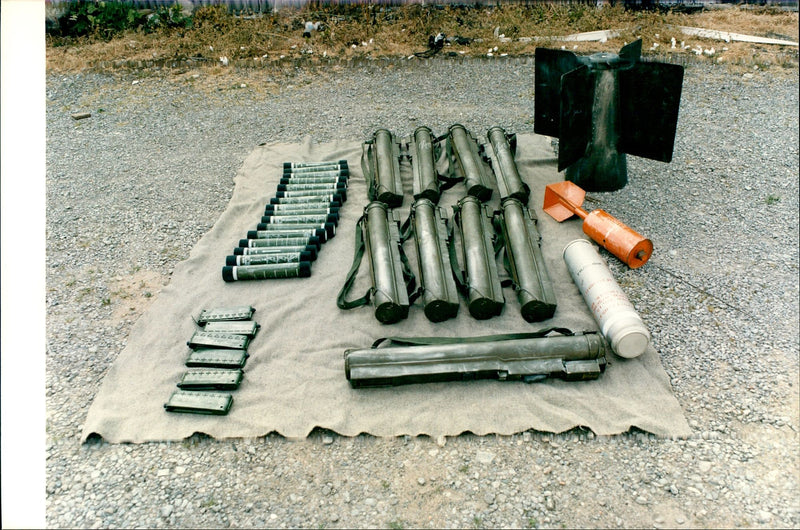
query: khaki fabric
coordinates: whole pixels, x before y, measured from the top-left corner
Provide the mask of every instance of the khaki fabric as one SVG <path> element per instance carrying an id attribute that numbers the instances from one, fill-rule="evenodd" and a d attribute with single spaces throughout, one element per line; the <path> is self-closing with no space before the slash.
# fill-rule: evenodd
<path id="1" fill-rule="evenodd" d="M 531 325 L 522 319 L 514 291 L 505 288 L 506 304 L 501 316 L 480 322 L 470 316 L 463 298 L 457 319 L 435 324 L 426 320 L 419 302 L 411 308 L 408 319 L 389 326 L 376 321 L 372 305 L 344 312 L 336 306 L 336 298 L 352 262 L 355 225 L 368 201 L 360 164 L 361 141 L 316 144 L 310 137 L 300 144 L 270 144 L 256 147 L 239 170 L 231 202 L 212 229 L 195 245 L 187 259 L 176 266 L 171 281 L 134 326 L 126 346 L 109 371 L 91 407 L 83 431 L 83 439 L 94 433 L 113 443 L 179 440 L 199 432 L 218 438 L 255 437 L 275 432 L 290 438 L 305 438 L 316 426 L 350 436 L 366 433 L 377 436 L 418 435 L 453 436 L 464 432 L 510 434 L 530 429 L 558 433 L 580 425 L 602 435 L 621 433 L 634 427 L 663 436 L 687 436 L 691 432 L 654 348 L 630 361 L 611 354 L 606 372 L 597 381 L 575 382 L 552 380 L 536 383 L 481 381 L 410 385 L 391 388 L 353 390 L 345 379 L 343 354 L 346 349 L 365 347 L 385 336 L 469 336 L 532 331 L 555 325 L 579 331 L 598 329 L 560 257 L 566 243 L 583 236 L 578 219 L 558 224 L 540 210 L 545 184 L 561 180 L 547 136 L 519 135 L 516 160 L 522 176 L 532 189 L 529 207 L 535 208 L 543 241 L 543 251 L 559 298 L 555 318 Z M 336 236 L 323 245 L 309 278 L 225 283 L 221 277 L 221 267 L 240 239 L 259 222 L 265 206 L 275 194 L 284 161 L 307 162 L 347 159 L 352 173 Z M 233 394 L 235 400 L 227 417 L 167 413 L 163 407 L 185 370 L 186 342 L 197 328 L 192 319 L 203 308 L 251 304 L 262 329 L 250 345 L 243 383 Z M 349 298 L 361 297 L 371 284 L 366 256 Z M 440 203 L 451 217 L 451 206 L 464 195 L 463 183 L 445 192 Z M 404 220 L 412 201 L 411 174 L 404 170 L 405 202 L 399 212 Z M 404 244 L 416 272 L 413 239 Z M 496 207 L 499 202 L 496 192 L 489 206 Z"/>

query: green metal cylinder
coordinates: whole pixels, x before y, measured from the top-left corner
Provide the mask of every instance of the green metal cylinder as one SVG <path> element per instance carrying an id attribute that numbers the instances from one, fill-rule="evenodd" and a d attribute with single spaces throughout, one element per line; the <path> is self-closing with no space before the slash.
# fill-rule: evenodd
<path id="1" fill-rule="evenodd" d="M 393 134 L 388 129 L 378 129 L 374 134 L 372 139 L 364 144 L 362 156 L 362 168 L 369 185 L 368 193 L 370 200 L 383 202 L 390 207 L 398 207 L 402 205 L 403 199 L 403 191 L 399 165 L 399 147 Z"/>
<path id="2" fill-rule="evenodd" d="M 383 323 L 393 323 L 407 317 L 409 308 L 408 294 L 406 291 L 399 254 L 399 231 L 395 222 L 389 220 L 389 208 L 385 203 L 378 201 L 373 201 L 365 209 L 366 218 L 365 229 L 366 233 L 364 239 L 369 259 L 373 288 L 372 300 L 375 307 L 375 318 Z"/>
<path id="3" fill-rule="evenodd" d="M 304 250 L 297 251 L 256 255 L 235 255 L 227 256 L 225 265 L 232 266 L 265 265 L 270 264 L 298 263 L 302 261 L 311 261 L 311 257 L 310 252 Z"/>
<path id="4" fill-rule="evenodd" d="M 415 199 L 426 198 L 436 205 L 440 196 L 440 191 L 438 178 L 435 167 L 435 160 L 433 144 L 434 140 L 431 130 L 427 127 L 421 126 L 414 131 L 413 138 L 411 158 Z"/>
<path id="5" fill-rule="evenodd" d="M 311 266 L 310 262 L 305 261 L 303 262 L 280 264 L 270 264 L 239 266 L 223 266 L 222 273 L 223 280 L 227 282 L 248 280 L 275 279 L 302 277 L 308 277 L 311 273 Z"/>
<path id="6" fill-rule="evenodd" d="M 449 129 L 450 146 L 463 176 L 468 195 L 476 197 L 482 202 L 488 201 L 491 197 L 493 192 L 489 178 L 484 169 L 476 142 L 469 134 L 463 125 L 454 124 Z"/>
<path id="7" fill-rule="evenodd" d="M 456 316 L 459 308 L 459 299 L 449 260 L 445 222 L 435 204 L 427 198 L 419 198 L 411 207 L 411 216 L 417 251 L 417 256 L 425 315 L 431 322 L 440 322 Z"/>
<path id="8" fill-rule="evenodd" d="M 239 247 L 254 248 L 289 246 L 313 244 L 319 248 L 321 244 L 320 236 L 325 237 L 325 230 L 309 229 L 303 229 L 301 230 L 269 231 L 248 231 L 247 238 L 239 240 Z"/>
<path id="9" fill-rule="evenodd" d="M 528 190 L 524 185 L 516 164 L 513 152 L 506 133 L 504 129 L 498 126 L 493 126 L 486 132 L 492 151 L 491 157 L 501 199 L 507 197 L 512 197 L 522 202 L 527 205 L 529 195 Z"/>
<path id="10" fill-rule="evenodd" d="M 551 376 L 572 380 L 596 379 L 605 370 L 608 345 L 599 333 L 509 339 L 503 336 L 471 337 L 464 339 L 443 340 L 439 337 L 416 339 L 413 345 L 401 344 L 345 351 L 345 374 L 353 387 L 362 387 L 486 378 L 532 382 Z"/>
<path id="11" fill-rule="evenodd" d="M 459 213 L 462 253 L 467 283 L 470 314 L 477 319 L 487 319 L 500 314 L 504 305 L 504 301 L 491 241 L 492 228 L 489 224 L 487 213 L 479 199 L 473 196 L 467 196 L 458 201 L 457 208 Z"/>
<path id="12" fill-rule="evenodd" d="M 506 250 L 523 318 L 529 322 L 541 321 L 552 317 L 556 308 L 555 293 L 540 248 L 540 236 L 530 213 L 519 200 L 510 197 L 502 200 L 500 216 L 502 230 L 506 245 Z"/>

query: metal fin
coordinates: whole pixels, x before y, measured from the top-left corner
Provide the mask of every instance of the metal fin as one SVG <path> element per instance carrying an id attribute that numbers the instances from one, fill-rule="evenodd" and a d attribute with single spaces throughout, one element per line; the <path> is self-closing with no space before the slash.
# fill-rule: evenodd
<path id="1" fill-rule="evenodd" d="M 534 128 L 535 133 L 559 138 L 561 76 L 581 66 L 579 58 L 572 52 L 542 48 L 536 48 L 535 53 L 535 85 L 534 108 L 535 115 Z"/>
<path id="2" fill-rule="evenodd" d="M 619 72 L 620 108 L 620 139 L 618 147 L 620 152 L 664 162 L 670 162 L 672 158 L 681 96 L 684 68 L 679 65 L 664 63 L 638 63 L 632 69 Z"/>
<path id="3" fill-rule="evenodd" d="M 558 155 L 558 171 L 562 171 L 584 156 L 592 135 L 592 114 L 595 82 L 593 72 L 586 66 L 582 66 L 563 75 L 561 79 L 560 106 L 560 122 L 559 129 L 560 133 Z"/>

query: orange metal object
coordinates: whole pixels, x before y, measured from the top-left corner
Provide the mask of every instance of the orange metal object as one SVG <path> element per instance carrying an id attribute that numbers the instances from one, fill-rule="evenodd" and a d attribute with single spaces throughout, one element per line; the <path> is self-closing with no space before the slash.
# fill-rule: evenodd
<path id="1" fill-rule="evenodd" d="M 571 181 L 564 181 L 545 186 L 543 210 L 559 222 L 563 221 L 575 214 L 583 220 L 583 232 L 618 258 L 631 268 L 639 268 L 649 260 L 653 250 L 652 242 L 603 210 L 598 209 L 588 212 L 581 207 L 585 196 L 585 191 Z"/>

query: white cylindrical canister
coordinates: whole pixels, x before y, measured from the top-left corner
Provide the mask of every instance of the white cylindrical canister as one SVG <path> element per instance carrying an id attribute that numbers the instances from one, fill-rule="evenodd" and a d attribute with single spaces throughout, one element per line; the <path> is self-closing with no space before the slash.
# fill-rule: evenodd
<path id="1" fill-rule="evenodd" d="M 600 327 L 600 331 L 610 343 L 613 350 L 622 357 L 633 358 L 645 353 L 650 341 L 650 334 L 638 313 L 613 277 L 606 263 L 591 243 L 583 238 L 571 242 L 564 248 L 563 258 L 574 281 Z"/>

